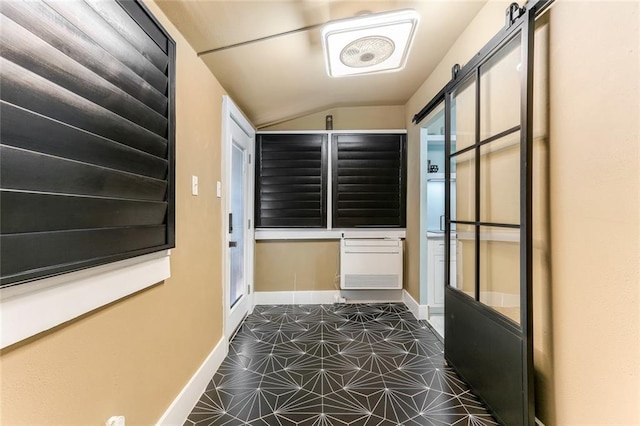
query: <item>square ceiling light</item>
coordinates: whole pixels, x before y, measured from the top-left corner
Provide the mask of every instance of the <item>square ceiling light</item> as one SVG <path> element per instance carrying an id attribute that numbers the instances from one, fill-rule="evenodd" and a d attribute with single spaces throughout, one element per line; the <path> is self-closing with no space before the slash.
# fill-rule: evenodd
<path id="1" fill-rule="evenodd" d="M 325 57 L 326 69 L 329 76 L 336 77 L 394 71 L 400 70 L 404 67 L 419 18 L 418 13 L 414 10 L 407 9 L 396 11 L 364 15 L 353 18 L 329 22 L 322 30 L 322 41 Z"/>

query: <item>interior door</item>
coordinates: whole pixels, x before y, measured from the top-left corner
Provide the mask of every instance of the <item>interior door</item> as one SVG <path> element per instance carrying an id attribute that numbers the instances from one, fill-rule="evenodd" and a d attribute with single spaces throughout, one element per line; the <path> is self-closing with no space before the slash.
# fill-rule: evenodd
<path id="1" fill-rule="evenodd" d="M 250 263 L 252 238 L 250 232 L 250 201 L 250 150 L 252 139 L 235 120 L 231 119 L 230 124 L 231 139 L 228 162 L 230 169 L 230 182 L 228 196 L 228 276 L 225 280 L 228 284 L 226 293 L 227 297 L 226 304 L 227 308 L 226 329 L 227 336 L 230 337 L 251 308 L 249 281 L 251 267 Z"/>
<path id="2" fill-rule="evenodd" d="M 445 358 L 489 407 L 499 422 L 510 426 L 534 424 L 531 286 L 532 279 L 531 188 L 532 129 L 531 125 L 533 30 L 535 13 L 521 8 L 510 7 L 507 25 L 464 69 L 454 69 L 454 80 L 447 87 L 445 95 L 445 148 L 447 155 L 445 166 L 446 179 L 449 184 L 455 174 L 455 193 L 447 183 L 445 209 L 447 238 L 445 304 Z"/>

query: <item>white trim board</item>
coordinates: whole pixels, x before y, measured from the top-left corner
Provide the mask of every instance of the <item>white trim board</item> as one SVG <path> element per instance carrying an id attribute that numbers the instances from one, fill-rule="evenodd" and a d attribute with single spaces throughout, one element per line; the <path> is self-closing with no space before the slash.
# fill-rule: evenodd
<path id="1" fill-rule="evenodd" d="M 254 298 L 255 305 L 301 304 L 330 304 L 338 302 L 341 297 L 346 299 L 346 303 L 365 303 L 388 302 L 403 302 L 402 290 L 320 290 L 316 291 L 255 291 Z"/>
<path id="2" fill-rule="evenodd" d="M 339 296 L 339 290 L 326 290 L 324 291 L 258 291 L 254 292 L 254 301 L 255 305 L 268 305 L 291 304 L 330 304 L 337 300 Z"/>
<path id="3" fill-rule="evenodd" d="M 254 298 L 255 305 L 301 304 L 327 304 L 336 303 L 340 297 L 345 298 L 347 303 L 380 303 L 403 302 L 416 318 L 422 320 L 428 319 L 428 306 L 418 304 L 412 296 L 404 289 L 398 290 L 334 290 L 312 291 L 255 291 Z"/>
<path id="4" fill-rule="evenodd" d="M 402 300 L 410 311 L 411 311 L 416 318 L 420 320 L 428 320 L 428 305 L 421 305 L 405 290 L 403 289 Z"/>
<path id="5" fill-rule="evenodd" d="M 228 351 L 228 342 L 227 337 L 223 336 L 195 373 L 174 400 L 156 424 L 159 425 L 181 425 L 185 423 L 189 415 L 204 392 L 209 382 L 216 372 L 227 355 Z"/>
<path id="6" fill-rule="evenodd" d="M 364 229 L 323 229 L 289 229 L 267 228 L 263 228 L 255 231 L 255 240 L 307 240 L 311 239 L 316 240 L 328 239 L 333 240 L 338 240 L 342 238 L 406 238 L 406 229 L 374 229 L 370 228 Z"/>
<path id="7" fill-rule="evenodd" d="M 170 269 L 169 250 L 159 252 L 83 270 L 68 273 L 0 290 L 0 347 L 3 348 L 47 330 L 158 283 L 170 277 Z"/>

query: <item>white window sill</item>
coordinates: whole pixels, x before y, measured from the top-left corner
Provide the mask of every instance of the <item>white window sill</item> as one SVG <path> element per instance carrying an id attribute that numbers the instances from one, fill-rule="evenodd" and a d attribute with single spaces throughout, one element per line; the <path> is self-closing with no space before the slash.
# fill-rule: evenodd
<path id="1" fill-rule="evenodd" d="M 406 238 L 406 230 L 403 228 L 386 229 L 382 228 L 372 228 L 368 229 L 269 229 L 256 229 L 255 234 L 255 240 L 337 240 L 343 238 Z"/>
<path id="2" fill-rule="evenodd" d="M 138 257 L 35 281 L 11 287 L 0 289 L 0 348 L 6 347 L 75 318 L 141 290 L 154 285 L 170 277 L 169 249 Z"/>

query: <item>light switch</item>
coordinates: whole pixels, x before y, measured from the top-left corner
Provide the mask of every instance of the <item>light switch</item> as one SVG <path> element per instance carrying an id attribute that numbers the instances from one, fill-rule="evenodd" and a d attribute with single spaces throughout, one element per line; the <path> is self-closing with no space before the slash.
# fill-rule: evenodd
<path id="1" fill-rule="evenodd" d="M 216 184 L 216 194 L 218 198 L 221 198 L 222 192 L 222 186 L 220 181 L 217 181 Z"/>
<path id="2" fill-rule="evenodd" d="M 198 176 L 194 176 L 196 175 L 192 176 L 192 195 L 197 196 L 198 194 L 198 185 L 199 187 L 198 180 Z"/>

